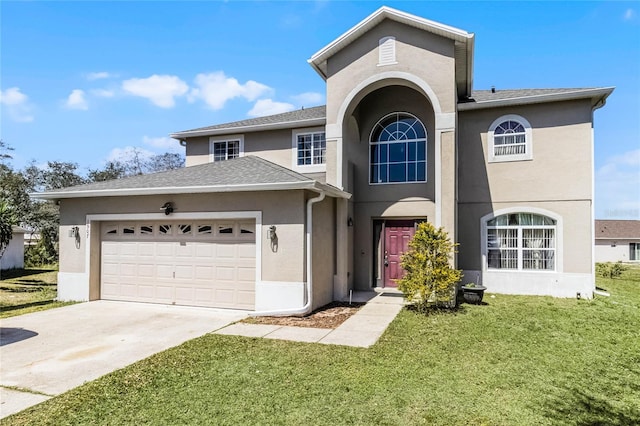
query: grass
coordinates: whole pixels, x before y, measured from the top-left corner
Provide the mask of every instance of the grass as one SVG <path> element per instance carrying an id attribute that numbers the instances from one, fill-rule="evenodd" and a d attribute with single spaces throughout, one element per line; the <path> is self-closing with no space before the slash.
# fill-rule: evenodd
<path id="1" fill-rule="evenodd" d="M 38 269 L 29 268 L 25 269 L 15 269 L 2 271 L 0 282 L 0 318 L 5 318 L 66 305 L 70 303 L 58 302 L 54 300 L 57 294 L 57 269 L 54 267 L 43 267 Z"/>
<path id="2" fill-rule="evenodd" d="M 598 285 L 611 293 L 611 297 L 585 300 L 495 295 L 485 295 L 485 305 L 464 305 L 456 312 L 438 312 L 426 316 L 404 309 L 374 347 L 365 349 L 217 335 L 206 335 L 117 371 L 3 420 L 3 425 L 130 424 L 170 424 L 399 425 L 619 425 L 640 424 L 640 340 L 637 333 L 640 322 L 640 268 L 634 268 L 615 280 L 600 280 Z"/>

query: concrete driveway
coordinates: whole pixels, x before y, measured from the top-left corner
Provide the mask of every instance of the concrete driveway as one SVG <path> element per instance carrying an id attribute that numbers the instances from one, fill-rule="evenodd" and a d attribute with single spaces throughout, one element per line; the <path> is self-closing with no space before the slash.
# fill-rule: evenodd
<path id="1" fill-rule="evenodd" d="M 0 419 L 149 356 L 223 327 L 246 316 L 244 312 L 240 311 L 121 302 L 95 301 L 4 319 L 0 324 Z"/>

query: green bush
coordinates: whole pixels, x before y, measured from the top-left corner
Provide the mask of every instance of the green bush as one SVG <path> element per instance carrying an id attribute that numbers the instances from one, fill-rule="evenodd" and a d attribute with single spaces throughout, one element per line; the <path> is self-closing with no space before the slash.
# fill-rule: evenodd
<path id="1" fill-rule="evenodd" d="M 625 271 L 629 268 L 620 262 L 615 263 L 609 262 L 604 263 L 596 263 L 596 275 L 602 277 L 611 279 L 620 277 L 624 271 Z"/>
<path id="2" fill-rule="evenodd" d="M 444 228 L 436 229 L 431 223 L 423 222 L 418 225 L 416 232 L 409 244 L 410 250 L 401 257 L 401 265 L 407 274 L 397 282 L 399 290 L 403 292 L 408 300 L 415 302 L 417 308 L 423 310 L 432 305 L 441 306 L 448 306 L 455 305 L 455 289 L 462 276 L 461 271 L 452 268 L 450 261 L 452 255 L 455 251 L 456 244 L 451 242 Z"/>

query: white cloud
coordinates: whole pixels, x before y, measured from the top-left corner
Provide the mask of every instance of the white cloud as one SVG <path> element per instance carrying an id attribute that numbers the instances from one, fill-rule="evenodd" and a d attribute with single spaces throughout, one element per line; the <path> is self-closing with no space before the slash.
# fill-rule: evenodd
<path id="1" fill-rule="evenodd" d="M 87 74 L 86 78 L 91 81 L 101 79 L 105 79 L 113 77 L 114 76 L 107 72 L 95 72 Z"/>
<path id="2" fill-rule="evenodd" d="M 146 160 L 156 154 L 152 151 L 137 147 L 127 146 L 123 148 L 115 148 L 111 150 L 107 157 L 106 161 L 120 161 L 127 162 L 135 158 L 137 154 L 139 160 Z"/>
<path id="3" fill-rule="evenodd" d="M 262 99 L 257 101 L 252 109 L 248 112 L 248 116 L 257 117 L 275 114 L 282 113 L 294 110 L 295 106 L 289 103 L 281 102 L 277 102 L 270 99 Z"/>
<path id="4" fill-rule="evenodd" d="M 93 89 L 89 92 L 93 95 L 98 97 L 109 98 L 114 97 L 115 93 L 113 90 L 101 89 Z"/>
<path id="5" fill-rule="evenodd" d="M 609 158 L 596 172 L 596 217 L 602 219 L 640 219 L 640 184 L 640 148 Z"/>
<path id="6" fill-rule="evenodd" d="M 298 95 L 292 96 L 292 99 L 296 101 L 299 104 L 303 106 L 314 106 L 322 104 L 324 101 L 324 95 L 320 93 L 314 92 L 306 92 Z"/>
<path id="7" fill-rule="evenodd" d="M 85 98 L 85 91 L 78 89 L 74 89 L 71 93 L 67 99 L 65 103 L 66 107 L 70 109 L 87 110 L 88 106 L 87 102 Z"/>
<path id="8" fill-rule="evenodd" d="M 181 152 L 183 148 L 180 145 L 178 141 L 169 137 L 149 137 L 145 135 L 143 138 L 143 143 L 148 146 L 165 151 L 177 152 Z"/>
<path id="9" fill-rule="evenodd" d="M 141 79 L 135 78 L 123 81 L 122 88 L 127 92 L 133 95 L 146 98 L 151 101 L 154 105 L 165 108 L 170 108 L 175 106 L 175 98 L 183 95 L 187 93 L 189 89 L 188 85 L 177 76 L 163 75 L 153 75 L 149 77 Z"/>
<path id="10" fill-rule="evenodd" d="M 250 80 L 241 85 L 236 78 L 228 77 L 221 71 L 206 74 L 198 74 L 195 79 L 196 88 L 192 89 L 189 96 L 190 100 L 201 99 L 210 107 L 215 110 L 222 109 L 227 101 L 236 98 L 241 97 L 251 102 L 263 95 L 273 91 L 270 87 L 252 80 Z"/>
<path id="11" fill-rule="evenodd" d="M 32 113 L 32 108 L 28 100 L 28 96 L 21 92 L 19 87 L 12 87 L 4 91 L 0 90 L 0 104 L 5 105 L 7 113 L 11 119 L 18 122 L 30 122 L 34 120 Z"/>
<path id="12" fill-rule="evenodd" d="M 623 16 L 623 19 L 629 21 L 627 20 L 631 20 L 636 17 L 636 13 L 634 9 L 629 8 L 629 9 L 626 10 Z"/>

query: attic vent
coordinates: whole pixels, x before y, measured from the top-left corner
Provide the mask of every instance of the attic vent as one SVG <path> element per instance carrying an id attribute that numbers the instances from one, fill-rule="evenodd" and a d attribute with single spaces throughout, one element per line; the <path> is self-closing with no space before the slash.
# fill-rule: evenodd
<path id="1" fill-rule="evenodd" d="M 384 37 L 379 40 L 379 66 L 395 64 L 397 63 L 396 58 L 396 42 L 395 37 L 387 36 L 389 37 Z"/>

